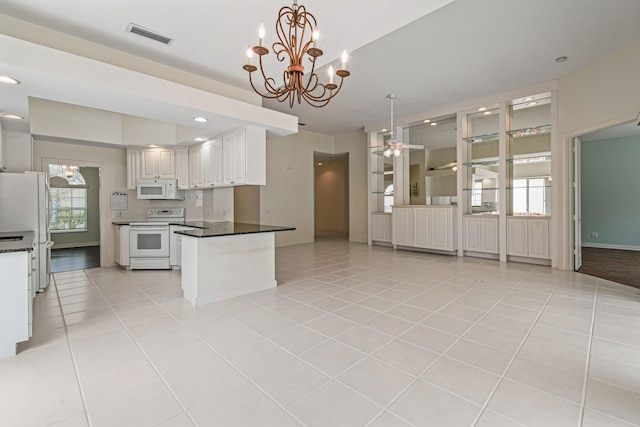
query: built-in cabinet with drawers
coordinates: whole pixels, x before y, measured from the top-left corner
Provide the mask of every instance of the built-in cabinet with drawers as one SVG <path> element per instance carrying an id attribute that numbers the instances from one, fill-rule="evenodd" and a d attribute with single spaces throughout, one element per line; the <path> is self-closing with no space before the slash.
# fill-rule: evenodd
<path id="1" fill-rule="evenodd" d="M 401 247 L 427 249 L 438 251 L 451 252 L 457 250 L 457 228 L 454 220 L 457 207 L 453 206 L 406 205 L 402 206 L 393 206 L 392 213 L 392 244 L 396 247 Z"/>
<path id="2" fill-rule="evenodd" d="M 476 253 L 499 254 L 499 226 L 498 215 L 465 215 L 463 218 L 463 228 L 464 232 L 463 239 L 464 250 L 470 252 Z"/>
<path id="3" fill-rule="evenodd" d="M 393 165 L 380 155 L 385 140 L 378 130 L 368 132 L 370 151 L 369 159 L 370 189 L 369 202 L 371 243 L 388 241 L 384 212 L 392 210 L 391 241 L 394 248 L 425 248 L 449 252 L 456 251 L 459 256 L 478 256 L 508 261 L 526 262 L 553 265 L 551 246 L 553 232 L 552 201 L 552 176 L 551 159 L 557 145 L 557 93 L 552 91 L 493 103 L 470 110 L 457 112 L 456 138 L 457 142 L 457 161 L 437 162 L 426 168 L 425 176 L 439 176 L 444 168 L 457 179 L 456 197 L 457 207 L 449 207 L 450 218 L 433 205 L 408 205 L 421 192 L 420 181 L 413 179 L 415 161 L 422 153 L 403 153 L 393 160 Z M 412 137 L 411 126 L 423 126 L 410 124 L 398 132 L 411 144 L 422 143 L 408 138 Z M 388 210 L 388 203 L 393 197 L 395 205 Z M 391 187 L 393 192 L 385 193 Z"/>
<path id="4" fill-rule="evenodd" d="M 550 218 L 546 217 L 507 217 L 507 254 L 512 257 L 523 257 L 539 259 L 550 259 L 549 241 L 550 239 Z"/>

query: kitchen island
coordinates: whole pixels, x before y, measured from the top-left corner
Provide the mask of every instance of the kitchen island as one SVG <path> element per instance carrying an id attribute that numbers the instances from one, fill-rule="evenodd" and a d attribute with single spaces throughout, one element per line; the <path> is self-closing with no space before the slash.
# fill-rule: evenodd
<path id="1" fill-rule="evenodd" d="M 275 232 L 296 230 L 294 227 L 288 227 L 230 222 L 199 222 L 188 221 L 184 224 L 197 228 L 174 232 L 182 236 L 182 285 L 184 296 L 194 307 L 262 290 L 276 287 L 275 270 Z"/>

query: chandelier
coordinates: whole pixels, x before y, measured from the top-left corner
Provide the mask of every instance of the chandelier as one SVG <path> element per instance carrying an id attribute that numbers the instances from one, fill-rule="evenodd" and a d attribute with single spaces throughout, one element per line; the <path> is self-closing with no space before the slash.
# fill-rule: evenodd
<path id="1" fill-rule="evenodd" d="M 351 74 L 346 69 L 347 54 L 345 50 L 342 55 L 341 68 L 335 71 L 331 65 L 328 70 L 328 83 L 321 83 L 320 78 L 315 71 L 316 61 L 324 52 L 316 46 L 319 35 L 316 19 L 312 14 L 307 12 L 305 7 L 294 0 L 291 7 L 285 6 L 280 9 L 276 25 L 276 32 L 278 40 L 271 45 L 276 58 L 279 62 L 287 61 L 289 65 L 283 72 L 283 83 L 277 84 L 274 78 L 266 76 L 263 66 L 263 57 L 269 54 L 269 50 L 264 45 L 264 38 L 265 34 L 264 25 L 260 25 L 259 36 L 259 45 L 253 47 L 249 46 L 247 50 L 248 63 L 244 65 L 243 69 L 249 72 L 249 80 L 254 91 L 265 98 L 277 100 L 282 103 L 287 100 L 292 108 L 295 100 L 300 104 L 303 99 L 313 107 L 324 107 L 342 89 L 343 79 Z M 253 53 L 258 54 L 260 71 L 262 75 L 257 88 L 252 75 L 259 68 L 252 64 Z M 306 55 L 311 67 L 310 73 L 306 74 L 303 62 Z M 334 76 L 340 77 L 339 84 L 334 83 Z"/>

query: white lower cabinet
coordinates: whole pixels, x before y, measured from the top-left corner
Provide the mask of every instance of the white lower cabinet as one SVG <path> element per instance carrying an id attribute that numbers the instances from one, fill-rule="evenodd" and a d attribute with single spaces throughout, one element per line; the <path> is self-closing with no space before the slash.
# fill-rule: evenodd
<path id="1" fill-rule="evenodd" d="M 410 246 L 414 246 L 413 241 L 413 212 L 411 208 L 407 207 L 392 207 L 392 220 L 393 228 L 392 241 L 393 245 Z"/>
<path id="2" fill-rule="evenodd" d="M 495 254 L 499 254 L 499 244 L 498 217 L 476 216 L 463 216 L 464 250 L 467 251 Z"/>
<path id="3" fill-rule="evenodd" d="M 371 240 L 377 242 L 392 243 L 392 215 L 388 213 L 372 213 L 372 236 Z"/>
<path id="4" fill-rule="evenodd" d="M 550 242 L 550 219 L 547 217 L 543 218 L 535 217 L 507 217 L 507 255 L 512 256 L 525 257 L 541 259 L 550 259 L 549 240 Z"/>
<path id="5" fill-rule="evenodd" d="M 457 229 L 454 221 L 456 206 L 394 206 L 392 210 L 392 217 L 393 231 L 392 242 L 394 246 L 402 246 L 451 252 L 457 250 Z"/>
<path id="6" fill-rule="evenodd" d="M 0 359 L 11 356 L 16 355 L 16 344 L 28 340 L 30 335 L 29 323 L 32 300 L 31 290 L 29 286 L 29 277 L 31 269 L 31 253 L 26 251 L 0 253 L 0 270 L 2 274 L 2 286 L 0 286 Z"/>
<path id="7" fill-rule="evenodd" d="M 114 246 L 115 250 L 114 257 L 114 261 L 118 264 L 122 266 L 129 266 L 129 238 L 130 226 L 126 225 L 119 226 L 114 226 L 115 230 L 114 237 Z"/>

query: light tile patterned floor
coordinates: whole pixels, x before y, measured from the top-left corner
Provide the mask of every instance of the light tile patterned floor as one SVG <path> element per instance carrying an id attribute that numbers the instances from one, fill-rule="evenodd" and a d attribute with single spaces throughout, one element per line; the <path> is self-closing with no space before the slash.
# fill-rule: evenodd
<path id="1" fill-rule="evenodd" d="M 106 268 L 55 274 L 55 285 L 36 298 L 34 335 L 17 356 L 0 361 L 0 425 L 5 426 L 320 426 L 629 426 L 640 421 L 640 290 L 575 273 L 522 264 L 419 253 L 333 241 L 277 249 L 277 288 L 194 309 L 182 300 L 179 272 L 140 271 Z"/>

